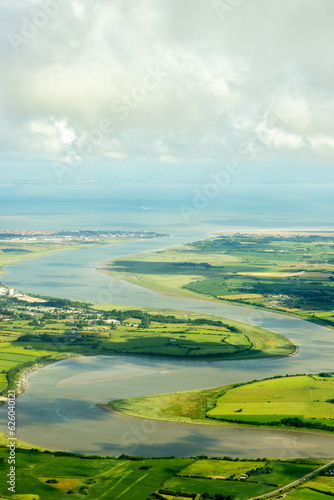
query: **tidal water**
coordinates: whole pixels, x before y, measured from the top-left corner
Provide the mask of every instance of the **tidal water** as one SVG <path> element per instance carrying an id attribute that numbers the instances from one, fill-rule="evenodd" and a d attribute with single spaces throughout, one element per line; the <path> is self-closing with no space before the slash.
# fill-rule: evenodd
<path id="1" fill-rule="evenodd" d="M 208 427 L 155 422 L 106 413 L 96 407 L 97 403 L 120 398 L 216 386 L 233 382 L 259 379 L 278 374 L 314 373 L 323 370 L 331 370 L 334 351 L 334 338 L 333 331 L 305 321 L 271 312 L 201 300 L 180 299 L 163 295 L 94 272 L 97 262 L 141 251 L 147 251 L 197 239 L 208 235 L 183 231 L 164 239 L 126 243 L 122 245 L 59 253 L 9 266 L 3 280 L 6 284 L 30 292 L 74 299 L 157 308 L 158 310 L 171 309 L 198 311 L 236 319 L 268 328 L 287 336 L 300 346 L 299 354 L 285 359 L 225 361 L 208 361 L 168 360 L 140 357 L 91 357 L 65 361 L 49 366 L 30 375 L 26 392 L 18 398 L 18 436 L 26 441 L 56 449 L 105 455 L 134 454 L 146 456 L 191 455 L 201 454 L 252 457 L 333 456 L 334 437 L 318 434 L 257 429 Z M 0 423 L 5 426 L 6 412 L 4 406 L 0 410 Z"/>

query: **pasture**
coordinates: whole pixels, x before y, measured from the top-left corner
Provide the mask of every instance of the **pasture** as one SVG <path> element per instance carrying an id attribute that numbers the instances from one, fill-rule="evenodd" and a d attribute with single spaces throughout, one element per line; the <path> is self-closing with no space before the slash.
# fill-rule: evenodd
<path id="1" fill-rule="evenodd" d="M 225 481 L 218 479 L 172 477 L 163 483 L 163 488 L 165 488 L 180 492 L 180 497 L 182 491 L 190 493 L 200 493 L 201 495 L 208 493 L 214 496 L 215 494 L 230 495 L 235 500 L 244 500 L 273 491 L 273 487 L 255 483 L 249 483 L 245 481 L 232 481 L 234 480 Z"/>
<path id="2" fill-rule="evenodd" d="M 319 430 L 329 432 L 334 431 L 334 375 L 328 374 L 280 377 L 249 383 L 218 387 L 210 389 L 179 392 L 159 395 L 139 397 L 112 401 L 102 407 L 107 410 L 111 409 L 127 415 L 151 419 L 206 425 L 263 425 L 286 426 L 304 430 L 308 429 L 314 431 Z"/>
<path id="3" fill-rule="evenodd" d="M 286 499 L 287 500 L 329 500 L 330 497 L 326 494 L 306 488 L 302 488 L 287 494 Z"/>
<path id="4" fill-rule="evenodd" d="M 268 330 L 231 320 L 218 321 L 214 319 L 197 316 L 192 319 L 186 314 L 178 313 L 178 317 L 172 316 L 150 315 L 141 311 L 133 312 L 138 317 L 130 317 L 121 311 L 108 312 L 90 308 L 86 305 L 81 305 L 67 301 L 66 306 L 52 307 L 45 307 L 44 303 L 31 304 L 4 297 L 0 297 L 0 308 L 0 374 L 5 375 L 21 366 L 22 370 L 42 361 L 43 357 L 49 356 L 53 359 L 71 353 L 75 355 L 115 354 L 156 356 L 190 358 L 248 358 L 268 356 L 286 356 L 294 353 L 296 348 L 288 339 Z M 109 317 L 125 316 L 115 325 Z M 1 377 L 0 390 L 6 390 L 6 379 Z M 11 384 L 16 383 L 11 375 Z"/>
<path id="5" fill-rule="evenodd" d="M 165 495 L 165 491 L 194 493 L 198 497 L 206 493 L 213 497 L 217 493 L 231 495 L 234 500 L 244 500 L 275 490 L 275 484 L 284 485 L 299 478 L 318 467 L 323 462 L 319 460 L 301 460 L 285 462 L 264 459 L 260 460 L 174 458 L 165 458 L 159 459 L 122 457 L 116 458 L 101 457 L 99 458 L 40 451 L 36 449 L 22 449 L 18 447 L 16 453 L 16 494 L 7 493 L 6 497 L 20 500 L 20 495 L 28 495 L 21 498 L 32 500 L 39 499 L 63 500 L 67 498 L 88 498 L 94 500 L 106 499 L 121 500 L 139 499 L 152 500 L 154 493 L 160 492 L 167 498 L 172 498 L 177 495 Z M 0 490 L 7 491 L 6 476 L 8 451 L 4 443 L 0 449 Z M 309 488 L 324 485 L 323 491 L 330 492 L 328 477 L 317 476 L 303 486 Z M 291 498 L 308 498 L 317 500 L 322 498 L 315 496 L 304 497 L 296 496 L 298 492 L 292 493 Z M 239 477 L 245 473 L 250 475 L 245 481 Z M 18 442 L 19 447 L 23 443 Z"/>
<path id="6" fill-rule="evenodd" d="M 283 419 L 297 417 L 304 422 L 321 423 L 326 424 L 334 428 L 334 406 L 333 402 L 334 386 L 334 376 L 323 376 L 310 375 L 278 378 L 251 383 L 229 389 L 217 399 L 216 407 L 208 412 L 208 416 L 212 418 L 218 418 L 241 422 L 257 422 L 262 424 L 272 422 L 277 422 Z"/>
<path id="7" fill-rule="evenodd" d="M 334 270 L 333 237 L 328 234 L 302 234 L 292 233 L 267 235 L 247 234 L 229 234 L 174 249 L 135 255 L 110 262 L 103 271 L 131 282 L 164 293 L 194 297 L 199 294 L 208 300 L 221 300 L 259 307 L 291 314 L 334 327 L 334 315 L 332 306 L 334 299 Z"/>
<path id="8" fill-rule="evenodd" d="M 179 475 L 184 476 L 193 476 L 210 477 L 224 479 L 230 478 L 231 476 L 239 478 L 243 474 L 247 473 L 250 469 L 256 469 L 267 466 L 265 461 L 248 461 L 242 460 L 238 461 L 226 460 L 215 460 L 205 459 L 203 460 L 198 460 L 194 462 L 180 472 Z"/>

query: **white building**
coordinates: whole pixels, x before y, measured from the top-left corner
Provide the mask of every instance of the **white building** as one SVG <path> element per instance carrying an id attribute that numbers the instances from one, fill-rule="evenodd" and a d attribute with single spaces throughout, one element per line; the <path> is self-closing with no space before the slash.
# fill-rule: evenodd
<path id="1" fill-rule="evenodd" d="M 10 288 L 6 288 L 2 287 L 0 289 L 0 295 L 3 296 L 14 296 L 14 289 Z"/>

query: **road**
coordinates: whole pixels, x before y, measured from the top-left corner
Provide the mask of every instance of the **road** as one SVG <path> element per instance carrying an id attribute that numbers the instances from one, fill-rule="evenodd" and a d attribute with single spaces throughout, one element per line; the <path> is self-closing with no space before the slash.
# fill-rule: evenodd
<path id="1" fill-rule="evenodd" d="M 279 489 L 261 496 L 254 497 L 248 500 L 258 500 L 270 497 L 277 494 L 281 494 L 290 489 L 300 484 L 306 480 L 311 478 L 319 473 L 323 470 L 329 467 L 334 464 L 334 460 L 333 460 L 321 467 L 297 480 Z"/>

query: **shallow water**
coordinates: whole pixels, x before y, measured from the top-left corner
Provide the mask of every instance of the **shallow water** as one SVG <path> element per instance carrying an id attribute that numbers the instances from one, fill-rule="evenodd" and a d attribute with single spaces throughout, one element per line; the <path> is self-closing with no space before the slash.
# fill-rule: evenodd
<path id="1" fill-rule="evenodd" d="M 271 374 L 283 373 L 290 369 L 288 360 L 281 366 L 279 361 L 261 361 L 261 369 L 267 368 L 266 373 L 258 371 L 259 361 L 227 362 L 207 362 L 165 361 L 136 357 L 90 357 L 64 361 L 30 374 L 27 391 L 18 400 L 18 436 L 26 441 L 56 449 L 76 452 L 106 455 L 133 454 L 145 456 L 195 455 L 199 454 L 250 457 L 272 457 L 333 456 L 334 436 L 286 431 L 277 431 L 257 429 L 210 427 L 165 423 L 132 418 L 104 412 L 94 405 L 107 400 L 210 386 L 214 386 Z"/>
<path id="2" fill-rule="evenodd" d="M 141 357 L 91 357 L 64 361 L 35 372 L 29 376 L 27 390 L 18 400 L 18 436 L 26 441 L 52 448 L 76 452 L 115 455 L 123 453 L 154 456 L 209 454 L 249 457 L 333 456 L 334 436 L 286 431 L 182 425 L 136 419 L 105 413 L 94 405 L 100 402 L 120 398 L 216 386 L 239 381 L 244 381 L 280 374 L 308 373 L 331 370 L 334 350 L 334 335 L 333 331 L 305 321 L 271 312 L 201 300 L 180 299 L 166 296 L 94 272 L 97 263 L 109 258 L 171 245 L 195 239 L 193 233 L 185 236 L 129 243 L 123 245 L 60 253 L 20 263 L 8 268 L 3 280 L 6 284 L 25 291 L 75 299 L 129 305 L 205 312 L 266 327 L 287 336 L 300 346 L 300 352 L 295 356 L 283 359 L 228 361 L 207 361 L 167 360 Z M 6 425 L 5 407 L 0 408 L 0 424 Z"/>

